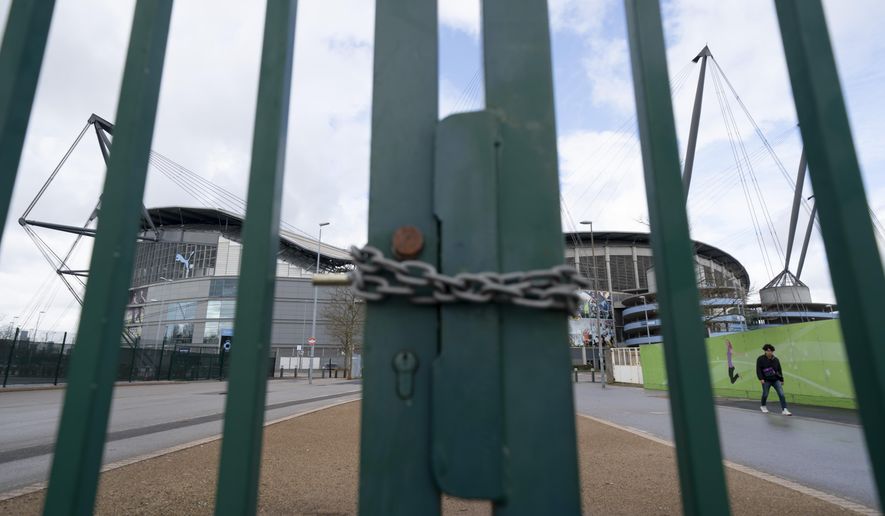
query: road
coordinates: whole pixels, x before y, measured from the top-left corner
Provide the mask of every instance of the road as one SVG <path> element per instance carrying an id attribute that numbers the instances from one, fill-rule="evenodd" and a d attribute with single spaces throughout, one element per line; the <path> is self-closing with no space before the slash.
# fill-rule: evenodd
<path id="1" fill-rule="evenodd" d="M 221 433 L 227 382 L 209 382 L 148 384 L 115 388 L 103 463 L 107 464 L 161 450 Z M 64 391 L 58 390 L 12 391 L 0 393 L 0 494 L 47 479 Z M 268 385 L 266 421 L 280 418 L 360 397 L 361 389 L 359 381 L 317 380 L 312 385 L 300 380 L 272 380 Z"/>
<path id="2" fill-rule="evenodd" d="M 879 506 L 871 468 L 861 428 L 852 412 L 833 409 L 791 407 L 794 417 L 782 416 L 773 409 L 778 406 L 776 397 L 768 402 L 773 413 L 763 415 L 755 402 L 723 402 L 717 405 L 716 411 L 724 459 L 874 508 Z M 577 412 L 595 417 L 638 430 L 672 442 L 673 436 L 668 400 L 665 393 L 645 391 L 641 388 L 612 386 L 602 390 L 599 383 L 575 383 L 575 402 Z"/>

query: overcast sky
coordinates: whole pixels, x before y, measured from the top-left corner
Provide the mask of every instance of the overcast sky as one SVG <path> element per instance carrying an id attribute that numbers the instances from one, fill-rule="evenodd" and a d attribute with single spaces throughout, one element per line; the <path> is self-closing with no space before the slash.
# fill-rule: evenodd
<path id="1" fill-rule="evenodd" d="M 756 290 L 783 268 L 791 200 L 801 145 L 773 3 L 766 0 L 669 0 L 664 5 L 670 75 L 682 155 L 699 68 L 690 61 L 708 43 L 722 72 L 710 64 L 689 208 L 693 237 L 729 252 L 746 266 Z M 323 240 L 342 247 L 366 242 L 374 3 L 368 0 L 301 0 L 299 7 L 283 212 L 284 221 L 315 234 L 318 222 L 331 221 Z M 16 221 L 94 112 L 113 122 L 134 1 L 58 0 L 0 256 L 0 324 L 15 322 L 32 329 L 41 310 L 40 330 L 76 330 L 79 308 Z M 572 230 L 579 220 L 593 220 L 595 230 L 648 230 L 622 1 L 550 0 L 564 230 Z M 174 6 L 153 149 L 244 199 L 248 170 L 264 12 L 259 2 L 188 0 Z M 885 219 L 885 106 L 882 99 L 885 3 L 874 0 L 824 2 L 870 204 L 878 219 Z M 440 0 L 440 116 L 483 108 L 478 0 Z M 68 224 L 83 224 L 96 203 L 105 173 L 94 134 L 87 134 L 30 217 Z M 815 232 L 803 275 L 816 301 L 834 302 L 822 241 Z M 145 203 L 148 207 L 202 204 L 155 168 L 150 171 Z M 781 165 L 768 153 L 732 91 L 732 86 L 777 155 Z M 66 251 L 72 237 L 41 230 L 39 234 L 59 252 Z M 750 157 L 751 167 L 738 171 L 732 147 Z M 4 27 L 10 0 L 0 0 L 0 27 Z M 88 241 L 75 259 L 86 268 Z M 804 229 L 810 205 L 804 207 L 798 224 Z M 735 123 L 727 127 L 723 112 Z"/>

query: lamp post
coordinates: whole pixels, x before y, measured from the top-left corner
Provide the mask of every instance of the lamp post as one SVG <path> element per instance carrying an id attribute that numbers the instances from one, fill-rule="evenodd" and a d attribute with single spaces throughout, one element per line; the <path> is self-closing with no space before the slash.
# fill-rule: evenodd
<path id="1" fill-rule="evenodd" d="M 648 310 L 646 306 L 643 311 L 645 315 L 646 328 L 647 338 L 648 343 L 650 343 L 650 332 L 649 327 Z M 640 300 L 642 301 L 643 305 L 646 305 L 646 298 L 643 294 L 643 296 L 640 296 Z"/>
<path id="2" fill-rule="evenodd" d="M 316 325 L 317 303 L 318 289 L 316 285 L 314 286 L 313 313 L 311 327 L 311 338 L 315 343 Z M 330 224 L 329 222 L 324 222 L 319 224 L 317 255 L 315 274 L 319 274 L 321 251 L 322 228 Z M 309 384 L 312 384 L 312 368 L 315 349 L 315 344 L 310 345 L 310 358 L 311 358 L 308 370 L 308 374 Z"/>
<path id="3" fill-rule="evenodd" d="M 591 253 L 593 265 L 593 280 L 595 312 L 596 337 L 598 341 L 597 347 L 599 355 L 599 360 L 603 377 L 602 388 L 606 388 L 606 374 L 605 363 L 600 326 L 599 310 L 600 306 L 596 297 L 599 293 L 597 275 L 594 234 L 592 221 L 581 221 L 580 224 L 590 226 L 591 249 Z"/>
<path id="4" fill-rule="evenodd" d="M 580 263 L 580 246 L 576 243 L 574 250 L 575 268 L 579 276 L 581 274 Z M 583 340 L 583 333 L 580 338 L 582 365 L 582 366 L 586 366 L 587 362 L 586 345 Z"/>

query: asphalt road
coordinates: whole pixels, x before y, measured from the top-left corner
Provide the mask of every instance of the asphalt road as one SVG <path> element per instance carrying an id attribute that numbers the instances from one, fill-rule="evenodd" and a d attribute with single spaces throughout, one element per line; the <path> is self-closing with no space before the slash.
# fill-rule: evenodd
<path id="1" fill-rule="evenodd" d="M 110 463 L 146 454 L 221 433 L 227 383 L 211 381 L 160 385 L 152 384 L 119 387 L 115 389 L 103 463 Z M 0 493 L 47 480 L 64 391 L 60 390 L 12 391 L 0 393 Z M 272 380 L 268 385 L 266 420 L 271 420 L 319 408 L 361 396 L 360 382 L 337 380 L 316 380 L 313 385 L 300 380 Z"/>
<path id="2" fill-rule="evenodd" d="M 736 463 L 875 508 L 879 506 L 871 468 L 861 428 L 853 414 L 848 411 L 796 406 L 791 407 L 794 417 L 783 416 L 773 409 L 778 406 L 776 396 L 774 400 L 769 399 L 770 414 L 762 414 L 755 402 L 726 402 L 717 405 L 717 418 L 724 458 Z M 668 400 L 665 394 L 632 387 L 608 386 L 604 391 L 599 383 L 575 383 L 575 402 L 577 412 L 603 419 L 673 442 L 673 437 Z"/>

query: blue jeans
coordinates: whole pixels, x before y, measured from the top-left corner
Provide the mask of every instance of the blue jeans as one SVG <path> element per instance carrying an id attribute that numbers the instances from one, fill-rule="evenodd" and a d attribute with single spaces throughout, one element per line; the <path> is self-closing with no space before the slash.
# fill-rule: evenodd
<path id="1" fill-rule="evenodd" d="M 765 407 L 770 389 L 773 385 L 779 397 L 780 403 L 782 409 L 787 409 L 787 404 L 781 380 L 772 382 L 766 381 L 762 385 L 763 391 L 761 399 L 761 405 Z"/>

